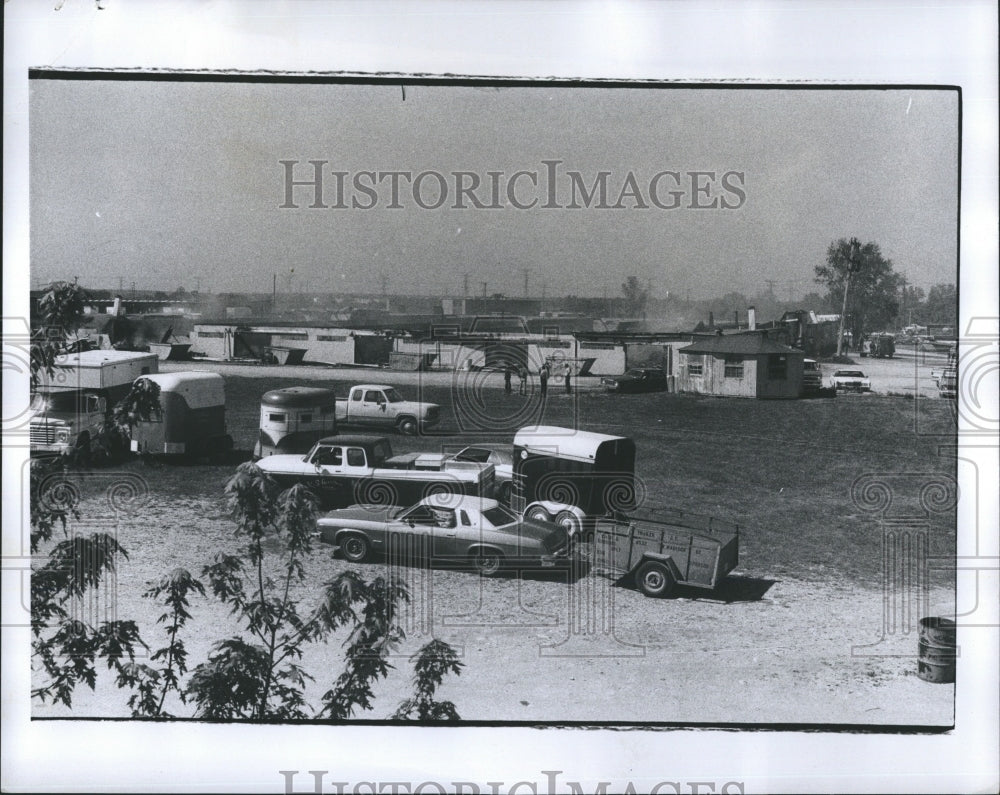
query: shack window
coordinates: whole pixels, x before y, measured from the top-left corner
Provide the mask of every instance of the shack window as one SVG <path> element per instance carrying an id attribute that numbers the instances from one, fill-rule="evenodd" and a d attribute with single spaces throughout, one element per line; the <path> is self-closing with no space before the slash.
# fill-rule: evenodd
<path id="1" fill-rule="evenodd" d="M 703 363 L 700 361 L 695 362 L 693 361 L 689 361 L 687 367 L 687 371 L 689 376 L 703 376 Z"/>
<path id="2" fill-rule="evenodd" d="M 772 354 L 768 356 L 768 380 L 783 380 L 787 379 L 787 356 L 782 354 Z"/>
<path id="3" fill-rule="evenodd" d="M 286 422 L 286 415 L 283 413 L 270 413 L 267 419 L 271 422 L 282 423 Z"/>
<path id="4" fill-rule="evenodd" d="M 348 448 L 347 453 L 347 460 L 348 466 L 359 467 L 365 467 L 365 454 L 363 449 L 359 448 Z"/>
<path id="5" fill-rule="evenodd" d="M 149 374 L 150 370 L 151 369 L 147 366 L 141 368 L 141 375 L 145 375 Z"/>
<path id="6" fill-rule="evenodd" d="M 744 361 L 739 355 L 726 355 L 725 360 L 724 377 L 729 378 L 743 378 L 744 374 Z"/>
<path id="7" fill-rule="evenodd" d="M 312 420 L 312 415 L 310 414 L 302 414 L 300 417 L 300 422 L 305 423 L 310 423 Z"/>

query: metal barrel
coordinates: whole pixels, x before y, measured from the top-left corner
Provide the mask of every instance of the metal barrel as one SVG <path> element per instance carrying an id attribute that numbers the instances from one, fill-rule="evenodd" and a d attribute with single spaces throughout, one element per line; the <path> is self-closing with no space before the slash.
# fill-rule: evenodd
<path id="1" fill-rule="evenodd" d="M 955 661 L 958 655 L 956 643 L 956 626 L 953 620 L 942 617 L 927 617 L 919 620 L 918 661 L 918 676 L 923 680 L 934 683 L 953 683 L 955 679 Z"/>

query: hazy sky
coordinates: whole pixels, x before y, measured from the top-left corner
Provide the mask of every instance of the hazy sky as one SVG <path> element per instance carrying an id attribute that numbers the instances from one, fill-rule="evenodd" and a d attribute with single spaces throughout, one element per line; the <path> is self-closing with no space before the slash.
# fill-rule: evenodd
<path id="1" fill-rule="evenodd" d="M 950 90 L 813 90 L 408 86 L 390 85 L 262 84 L 223 82 L 75 81 L 35 79 L 29 85 L 32 283 L 77 276 L 86 286 L 167 289 L 238 290 L 266 292 L 276 273 L 280 290 L 292 287 L 349 292 L 378 291 L 384 275 L 390 293 L 462 293 L 465 273 L 471 294 L 500 292 L 521 297 L 527 268 L 531 294 L 616 295 L 629 274 L 652 282 L 653 292 L 706 297 L 735 290 L 754 295 L 771 279 L 779 296 L 816 290 L 811 277 L 833 239 L 855 236 L 876 243 L 914 285 L 956 282 L 958 95 Z M 364 172 L 442 173 L 449 199 L 439 210 L 417 207 L 411 182 L 400 178 L 399 209 L 391 209 L 391 182 L 358 175 Z M 324 200 L 336 204 L 335 171 L 345 172 L 345 208 L 311 209 L 313 189 L 295 188 L 296 209 L 286 209 L 284 160 L 296 160 L 295 179 L 312 178 L 311 160 L 324 160 Z M 640 196 L 625 195 L 621 208 L 570 209 L 571 170 L 588 188 L 607 171 L 608 205 L 615 205 L 631 171 Z M 474 195 L 492 205 L 490 172 L 500 172 L 500 209 L 454 208 L 456 171 L 472 172 L 482 182 Z M 546 208 L 546 160 L 558 160 L 556 208 Z M 519 177 L 513 199 L 538 206 L 517 210 L 506 197 L 507 180 L 518 170 L 536 175 Z M 421 201 L 435 204 L 438 180 L 430 175 L 421 182 Z M 374 209 L 350 207 L 374 201 L 351 185 L 355 177 L 376 190 Z M 650 201 L 650 182 L 660 172 L 675 172 L 656 183 L 662 210 Z M 715 172 L 695 179 L 708 191 L 694 196 L 689 172 Z M 691 209 L 715 201 L 734 208 Z"/>

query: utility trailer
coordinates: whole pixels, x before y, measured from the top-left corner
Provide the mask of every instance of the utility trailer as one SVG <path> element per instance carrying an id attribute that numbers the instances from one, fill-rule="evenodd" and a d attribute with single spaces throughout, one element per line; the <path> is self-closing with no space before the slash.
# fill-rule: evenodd
<path id="1" fill-rule="evenodd" d="M 652 597 L 668 596 L 677 585 L 692 586 L 709 590 L 716 588 L 720 581 L 738 565 L 739 545 L 739 527 L 713 518 L 677 511 L 658 511 L 647 509 L 635 516 L 618 514 L 596 519 L 595 527 L 593 570 L 618 577 L 628 575 L 643 594 Z"/>

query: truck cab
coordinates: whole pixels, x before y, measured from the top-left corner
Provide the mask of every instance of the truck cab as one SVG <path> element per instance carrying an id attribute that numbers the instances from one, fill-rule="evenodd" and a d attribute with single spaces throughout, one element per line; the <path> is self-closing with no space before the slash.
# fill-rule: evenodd
<path id="1" fill-rule="evenodd" d="M 29 407 L 33 414 L 30 426 L 30 442 L 32 451 L 38 454 L 62 454 L 73 448 L 89 453 L 91 442 L 99 432 L 107 417 L 108 410 L 107 399 L 96 392 L 73 390 L 69 391 L 40 392 L 35 394 Z"/>

